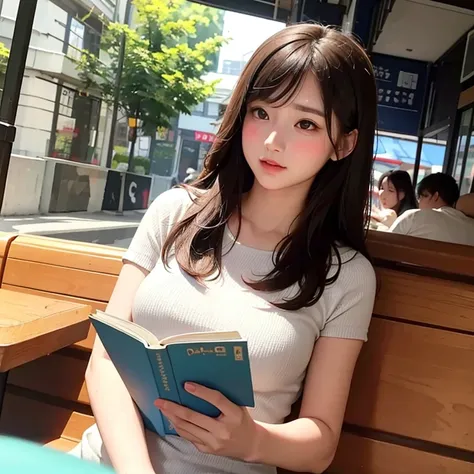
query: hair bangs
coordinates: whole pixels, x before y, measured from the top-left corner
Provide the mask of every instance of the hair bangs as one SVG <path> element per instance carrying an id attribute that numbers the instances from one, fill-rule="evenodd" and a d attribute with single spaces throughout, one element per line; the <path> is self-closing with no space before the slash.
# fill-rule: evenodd
<path id="1" fill-rule="evenodd" d="M 297 94 L 301 87 L 306 74 L 312 70 L 311 50 L 307 42 L 303 41 L 295 41 L 274 50 L 268 57 L 266 61 L 256 71 L 247 96 L 247 101 L 250 102 L 260 100 L 278 107 L 287 104 Z"/>

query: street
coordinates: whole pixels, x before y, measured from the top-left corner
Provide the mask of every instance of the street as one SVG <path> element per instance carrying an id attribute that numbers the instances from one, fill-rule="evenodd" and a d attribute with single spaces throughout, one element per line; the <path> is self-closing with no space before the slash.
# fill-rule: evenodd
<path id="1" fill-rule="evenodd" d="M 75 213 L 26 216 L 12 216 L 0 218 L 0 231 L 22 234 L 38 235 L 70 240 L 93 243 L 123 248 L 128 247 L 144 214 L 144 211 L 130 211 L 120 215 L 106 212 L 90 213 L 79 212 Z"/>

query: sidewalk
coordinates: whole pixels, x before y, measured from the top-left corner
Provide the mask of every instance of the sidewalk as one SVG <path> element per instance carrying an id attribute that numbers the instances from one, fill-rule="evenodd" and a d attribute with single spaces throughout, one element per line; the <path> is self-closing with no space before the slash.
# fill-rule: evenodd
<path id="1" fill-rule="evenodd" d="M 100 212 L 94 213 L 78 212 L 63 214 L 37 215 L 29 216 L 12 216 L 0 217 L 0 232 L 12 232 L 22 234 L 49 235 L 60 236 L 64 234 L 87 232 L 107 231 L 125 229 L 135 230 L 138 226 L 145 212 L 146 211 L 126 211 L 123 215 L 119 216 L 111 212 Z"/>

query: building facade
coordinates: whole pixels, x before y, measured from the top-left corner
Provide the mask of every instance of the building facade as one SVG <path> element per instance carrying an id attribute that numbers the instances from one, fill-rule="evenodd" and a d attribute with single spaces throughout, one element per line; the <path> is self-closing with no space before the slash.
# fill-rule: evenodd
<path id="1" fill-rule="evenodd" d="M 101 15 L 109 20 L 120 14 L 120 7 L 115 0 L 81 0 L 77 2 L 58 0 L 38 0 L 37 10 L 33 27 L 17 118 L 17 135 L 12 152 L 19 155 L 37 157 L 54 157 L 82 163 L 101 164 L 104 160 L 104 149 L 107 124 L 107 109 L 100 97 L 86 93 L 76 70 L 74 61 L 80 58 L 81 50 L 85 49 L 99 54 L 102 29 Z M 14 29 L 19 0 L 5 0 L 0 3 L 0 41 L 10 48 Z"/>

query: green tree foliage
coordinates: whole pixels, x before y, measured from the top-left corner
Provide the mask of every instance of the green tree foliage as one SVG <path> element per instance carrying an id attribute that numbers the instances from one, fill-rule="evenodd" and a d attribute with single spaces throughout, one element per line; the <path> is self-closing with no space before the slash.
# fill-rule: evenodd
<path id="1" fill-rule="evenodd" d="M 135 117 L 141 120 L 145 133 L 153 133 L 157 127 L 168 127 L 170 118 L 180 113 L 190 114 L 193 107 L 212 94 L 218 81 L 207 82 L 200 78 L 212 69 L 215 55 L 226 40 L 221 36 L 216 34 L 199 41 L 203 29 L 214 30 L 222 19 L 218 10 L 182 0 L 134 0 L 135 12 L 135 24 L 134 29 L 120 23 L 111 23 L 105 25 L 101 46 L 103 60 L 90 52 L 84 51 L 78 66 L 79 73 L 87 88 L 99 89 L 106 101 L 112 102 L 116 85 L 121 37 L 124 33 L 126 40 L 126 49 L 120 88 L 119 105 L 128 117 Z"/>

